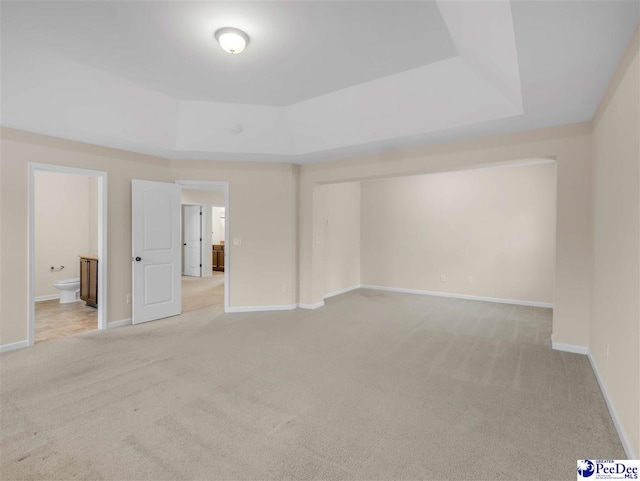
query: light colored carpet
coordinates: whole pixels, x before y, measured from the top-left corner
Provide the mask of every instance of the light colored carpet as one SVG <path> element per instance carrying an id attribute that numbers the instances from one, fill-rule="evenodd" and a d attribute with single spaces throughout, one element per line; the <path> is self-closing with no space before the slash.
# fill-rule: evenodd
<path id="1" fill-rule="evenodd" d="M 197 277 L 182 276 L 182 312 L 185 313 L 207 308 L 217 308 L 224 305 L 224 273 L 220 272 L 215 272 L 213 276 L 201 278 Z"/>
<path id="2" fill-rule="evenodd" d="M 1 355 L 0 477 L 4 479 L 448 479 L 576 479 L 576 458 L 624 458 L 624 454 L 586 356 L 550 350 L 551 314 L 549 310 L 452 299 L 359 290 L 328 300 L 325 308 L 312 311 L 228 314 L 204 309 L 170 319 L 102 332 L 96 331 Z"/>

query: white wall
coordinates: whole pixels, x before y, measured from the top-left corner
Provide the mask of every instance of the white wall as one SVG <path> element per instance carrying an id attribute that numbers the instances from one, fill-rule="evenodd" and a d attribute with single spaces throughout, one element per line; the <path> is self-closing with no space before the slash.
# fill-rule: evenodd
<path id="1" fill-rule="evenodd" d="M 225 210 L 224 207 L 215 207 L 215 206 L 210 209 L 211 219 L 211 244 L 219 244 L 225 240 L 226 220 Z"/>
<path id="2" fill-rule="evenodd" d="M 323 202 L 319 203 L 323 209 L 319 214 L 323 227 L 322 240 L 324 247 L 324 294 L 328 295 L 360 285 L 360 182 L 325 185 L 317 187 L 317 194 L 323 197 Z"/>
<path id="3" fill-rule="evenodd" d="M 97 196 L 97 179 L 85 176 L 36 171 L 35 176 L 34 210 L 35 214 L 35 297 L 59 295 L 60 291 L 52 286 L 55 280 L 79 277 L 79 256 L 90 254 L 97 255 L 97 229 L 98 225 Z M 66 267 L 62 270 L 54 272 L 50 271 L 51 266 L 58 267 L 62 265 Z"/>
<path id="4" fill-rule="evenodd" d="M 551 163 L 535 165 L 468 170 L 366 182 L 362 183 L 362 284 L 547 303 L 553 303 L 555 270 L 555 165 Z"/>
<path id="5" fill-rule="evenodd" d="M 636 33 L 595 119 L 593 138 L 594 160 L 593 283 L 592 310 L 589 346 L 594 364 L 622 429 L 628 456 L 637 459 L 640 454 L 640 109 L 640 66 L 638 54 L 640 35 Z"/>

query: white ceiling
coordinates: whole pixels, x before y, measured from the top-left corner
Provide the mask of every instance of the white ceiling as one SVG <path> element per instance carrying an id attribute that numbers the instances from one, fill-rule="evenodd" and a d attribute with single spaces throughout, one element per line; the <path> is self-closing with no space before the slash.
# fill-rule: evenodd
<path id="1" fill-rule="evenodd" d="M 310 2 L 191 2 L 159 1 L 57 2 L 37 3 L 27 2 L 6 3 L 3 9 L 3 34 L 22 49 L 39 50 L 115 74 L 143 86 L 181 99 L 284 106 L 364 82 L 455 56 L 456 52 L 435 2 Z M 214 40 L 213 33 L 226 25 L 244 29 L 251 38 L 249 47 L 240 56 L 232 56 L 222 50 Z"/>
<path id="2" fill-rule="evenodd" d="M 174 158 L 307 162 L 380 150 L 590 120 L 640 17 L 637 1 L 370 1 L 306 1 L 142 2 L 133 1 L 1 2 L 2 78 L 2 125 L 36 132 Z M 231 57 L 213 41 L 213 31 L 223 26 L 236 26 L 246 31 L 252 40 L 243 54 Z"/>

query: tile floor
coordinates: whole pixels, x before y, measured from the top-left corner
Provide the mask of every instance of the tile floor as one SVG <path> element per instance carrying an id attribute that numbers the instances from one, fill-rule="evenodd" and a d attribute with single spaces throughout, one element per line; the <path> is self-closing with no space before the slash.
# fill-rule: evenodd
<path id="1" fill-rule="evenodd" d="M 65 304 L 60 304 L 58 299 L 35 302 L 35 342 L 38 343 L 97 329 L 97 309 L 85 305 L 84 301 Z M 183 291 L 183 312 L 185 312 L 218 306 L 224 304 L 224 274 L 216 271 L 212 277 L 204 278 L 182 277 Z"/>
<path id="2" fill-rule="evenodd" d="M 35 344 L 70 335 L 97 329 L 98 310 L 85 305 L 84 301 L 64 304 L 60 304 L 58 299 L 35 302 Z"/>

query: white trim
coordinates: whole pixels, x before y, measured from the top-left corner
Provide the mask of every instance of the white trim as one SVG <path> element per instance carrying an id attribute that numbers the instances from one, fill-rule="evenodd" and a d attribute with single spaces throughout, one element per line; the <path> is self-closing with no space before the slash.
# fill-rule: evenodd
<path id="1" fill-rule="evenodd" d="M 549 308 L 553 308 L 553 304 L 544 302 L 520 300 L 479 296 L 445 292 L 420 290 L 381 286 L 371 285 L 361 285 L 360 287 L 364 289 L 379 290 L 384 291 L 404 293 L 435 296 L 440 297 L 454 298 L 490 302 L 537 307 Z"/>
<path id="2" fill-rule="evenodd" d="M 24 340 L 18 342 L 0 345 L 0 353 L 2 353 L 11 351 L 24 348 L 31 346 L 30 345 L 28 340 Z"/>
<path id="3" fill-rule="evenodd" d="M 224 302 L 225 312 L 230 312 L 230 289 L 231 251 L 232 247 L 230 243 L 230 225 L 229 221 L 230 215 L 230 186 L 228 181 L 183 180 L 175 180 L 175 183 L 179 185 L 183 188 L 188 188 L 196 190 L 221 191 L 213 188 L 222 188 L 225 198 L 224 204 L 225 210 L 225 241 L 224 258 L 225 262 L 224 279 Z"/>
<path id="4" fill-rule="evenodd" d="M 602 379 L 600 375 L 590 350 L 587 355 L 588 358 L 604 398 L 608 409 L 613 421 L 619 437 L 628 459 L 638 459 L 638 453 L 634 453 L 630 442 L 624 430 L 617 414 L 611 402 Z"/>
<path id="5" fill-rule="evenodd" d="M 457 168 L 447 168 L 447 170 L 441 170 L 396 176 L 392 176 L 360 179 L 359 182 L 374 182 L 392 179 L 399 179 L 412 178 L 419 176 L 446 174 L 463 171 L 468 172 L 466 171 L 488 170 L 521 167 L 557 163 L 556 156 L 530 158 L 492 163 L 482 164 L 474 166 L 464 166 Z M 350 180 L 347 182 L 352 182 L 355 180 Z M 321 184 L 325 184 L 330 182 L 326 182 Z"/>
<path id="6" fill-rule="evenodd" d="M 325 305 L 324 301 L 319 302 L 314 304 L 311 304 L 299 303 L 298 306 L 299 307 L 303 309 L 316 309 L 322 307 L 326 306 Z"/>
<path id="7" fill-rule="evenodd" d="M 210 217 L 205 215 L 207 204 L 200 204 L 200 240 L 201 250 L 200 254 L 201 258 L 200 267 L 200 278 L 204 277 L 204 270 L 206 265 L 205 261 L 207 257 L 207 248 L 211 250 L 211 246 L 206 242 L 206 231 L 209 227 L 208 226 L 207 218 Z M 211 265 L 207 266 L 208 272 L 211 272 Z"/>
<path id="8" fill-rule="evenodd" d="M 124 319 L 116 321 L 108 322 L 107 327 L 109 329 L 122 327 L 132 325 L 132 318 L 126 318 L 128 319 Z"/>
<path id="9" fill-rule="evenodd" d="M 97 177 L 98 183 L 98 257 L 99 261 L 98 278 L 98 329 L 107 329 L 107 270 L 108 266 L 107 253 L 107 242 L 108 234 L 107 225 L 108 215 L 107 208 L 108 204 L 107 195 L 107 172 L 69 167 L 60 165 L 29 162 L 28 167 L 28 298 L 27 314 L 28 328 L 28 345 L 33 347 L 35 340 L 35 201 L 35 175 L 36 171 L 52 172 Z"/>
<path id="10" fill-rule="evenodd" d="M 559 343 L 558 343 L 553 340 L 553 336 L 551 336 L 552 349 L 560 351 L 568 352 L 577 354 L 588 355 L 589 351 L 588 347 L 584 346 Z"/>
<path id="11" fill-rule="evenodd" d="M 326 299 L 339 295 L 361 288 L 361 284 L 357 284 L 340 290 L 334 291 L 324 294 L 323 299 Z"/>
<path id="12" fill-rule="evenodd" d="M 197 180 L 175 180 L 175 183 L 187 188 L 195 190 L 199 190 L 222 193 L 224 190 L 225 184 L 228 184 L 228 181 L 219 181 Z"/>
<path id="13" fill-rule="evenodd" d="M 52 294 L 48 295 L 36 296 L 34 299 L 35 302 L 45 301 L 49 300 L 60 299 L 61 295 L 62 294 Z"/>
<path id="14" fill-rule="evenodd" d="M 255 306 L 233 307 L 228 308 L 230 309 L 225 309 L 226 314 L 227 313 L 252 312 L 278 311 L 293 310 L 297 308 L 297 304 L 293 304 L 289 305 L 283 305 L 261 306 Z"/>
<path id="15" fill-rule="evenodd" d="M 586 355 L 589 361 L 603 396 L 611 417 L 613 421 L 619 437 L 628 459 L 638 459 L 638 454 L 633 452 L 631 445 L 611 401 L 592 355 L 590 349 L 584 346 L 565 344 L 553 342 L 553 336 L 551 340 L 553 349 L 573 353 Z"/>

